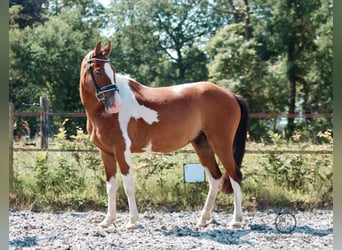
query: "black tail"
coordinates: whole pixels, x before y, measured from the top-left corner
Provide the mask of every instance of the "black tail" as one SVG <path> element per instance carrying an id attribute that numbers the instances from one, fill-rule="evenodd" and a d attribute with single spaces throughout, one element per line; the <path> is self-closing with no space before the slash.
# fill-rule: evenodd
<path id="1" fill-rule="evenodd" d="M 235 95 L 236 98 L 239 104 L 241 112 L 241 116 L 240 120 L 239 125 L 234 138 L 233 151 L 234 159 L 236 163 L 236 171 L 235 176 L 232 176 L 236 182 L 237 181 L 241 186 L 242 176 L 242 174 L 240 170 L 245 151 L 245 147 L 249 122 L 248 108 L 247 104 L 241 96 Z M 229 178 L 228 172 L 226 172 L 224 176 L 224 181 L 222 187 L 222 192 L 226 194 L 232 193 L 233 189 Z"/>
<path id="2" fill-rule="evenodd" d="M 241 166 L 245 151 L 245 147 L 249 122 L 248 108 L 247 104 L 241 96 L 235 95 L 237 96 L 235 96 L 240 106 L 241 112 L 241 116 L 240 121 L 234 140 L 234 157 L 235 161 L 239 168 L 241 167 Z"/>

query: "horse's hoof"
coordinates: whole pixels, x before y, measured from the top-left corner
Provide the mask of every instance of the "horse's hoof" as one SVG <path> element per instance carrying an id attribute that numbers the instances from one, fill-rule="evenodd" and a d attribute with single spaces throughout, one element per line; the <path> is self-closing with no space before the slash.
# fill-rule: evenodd
<path id="1" fill-rule="evenodd" d="M 208 226 L 212 221 L 213 220 L 199 220 L 196 225 L 198 228 L 203 228 Z"/>
<path id="2" fill-rule="evenodd" d="M 207 223 L 203 223 L 201 222 L 202 223 L 198 223 L 195 225 L 199 228 L 203 228 L 207 226 L 208 224 Z"/>
<path id="3" fill-rule="evenodd" d="M 131 230 L 142 229 L 143 227 L 141 224 L 137 223 L 128 223 L 126 226 L 126 230 Z"/>
<path id="4" fill-rule="evenodd" d="M 241 222 L 237 221 L 233 221 L 228 225 L 233 229 L 241 229 L 242 227 Z"/>
<path id="5" fill-rule="evenodd" d="M 99 226 L 103 228 L 107 228 L 114 223 L 115 219 L 109 219 L 111 220 L 105 219 L 100 223 L 99 222 Z"/>
<path id="6" fill-rule="evenodd" d="M 105 221 L 101 221 L 103 222 L 99 223 L 99 226 L 103 228 L 107 228 L 111 225 L 107 222 Z"/>

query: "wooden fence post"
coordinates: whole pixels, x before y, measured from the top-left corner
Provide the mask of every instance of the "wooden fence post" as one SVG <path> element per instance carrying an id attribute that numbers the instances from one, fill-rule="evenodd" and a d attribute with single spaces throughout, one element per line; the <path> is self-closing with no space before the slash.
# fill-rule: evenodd
<path id="1" fill-rule="evenodd" d="M 13 134 L 14 130 L 13 126 L 14 110 L 14 104 L 10 102 L 9 105 L 9 192 L 12 192 L 13 190 L 13 175 L 14 177 L 13 168 Z"/>
<path id="2" fill-rule="evenodd" d="M 48 124 L 48 101 L 46 97 L 40 97 L 40 104 L 41 110 L 40 119 L 40 123 L 41 149 L 42 149 L 46 150 L 48 147 L 48 131 L 49 133 Z"/>

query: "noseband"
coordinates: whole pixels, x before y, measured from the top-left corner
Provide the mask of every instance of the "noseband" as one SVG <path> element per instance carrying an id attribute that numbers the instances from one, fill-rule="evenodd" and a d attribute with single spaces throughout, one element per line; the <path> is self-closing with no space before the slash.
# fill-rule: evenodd
<path id="1" fill-rule="evenodd" d="M 95 61 L 104 62 L 110 62 L 110 59 L 108 58 L 104 59 L 96 58 L 92 58 L 91 55 L 90 55 L 87 61 L 87 69 L 90 73 L 91 77 L 92 78 L 95 90 L 95 96 L 98 102 L 102 101 L 103 102 L 104 102 L 106 98 L 104 94 L 105 93 L 111 91 L 115 91 L 119 92 L 119 90 L 116 84 L 114 83 L 113 85 L 112 83 L 103 87 L 99 87 L 98 83 L 96 81 L 91 64 L 91 62 Z"/>

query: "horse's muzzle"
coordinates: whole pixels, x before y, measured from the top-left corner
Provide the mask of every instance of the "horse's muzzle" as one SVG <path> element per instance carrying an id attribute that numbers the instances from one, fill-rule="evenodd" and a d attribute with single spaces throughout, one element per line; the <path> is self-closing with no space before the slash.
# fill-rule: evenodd
<path id="1" fill-rule="evenodd" d="M 107 95 L 105 96 L 104 101 L 105 109 L 107 113 L 118 113 L 121 105 L 121 99 L 119 94 L 118 91 L 114 91 L 110 93 L 111 94 L 107 96 Z"/>

